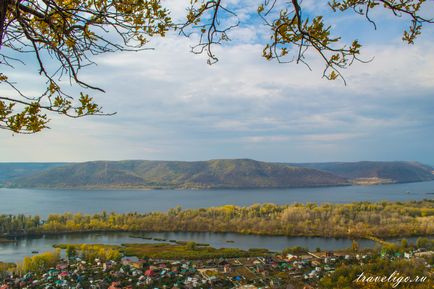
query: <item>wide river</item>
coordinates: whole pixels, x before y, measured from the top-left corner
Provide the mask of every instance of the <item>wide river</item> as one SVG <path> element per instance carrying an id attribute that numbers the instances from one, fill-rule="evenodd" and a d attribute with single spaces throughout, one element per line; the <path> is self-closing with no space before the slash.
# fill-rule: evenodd
<path id="1" fill-rule="evenodd" d="M 168 240 L 187 241 L 191 241 L 209 244 L 213 247 L 217 248 L 228 247 L 245 249 L 254 248 L 265 248 L 276 252 L 288 247 L 301 246 L 313 251 L 317 248 L 324 250 L 333 250 L 350 248 L 352 244 L 352 240 L 342 238 L 338 239 L 330 238 L 310 237 L 312 238 L 300 237 L 268 236 L 250 235 L 244 235 L 232 233 L 201 233 L 179 232 L 169 232 L 165 233 L 149 233 L 143 234 L 149 237 Z M 131 237 L 129 233 L 105 233 L 101 234 L 91 233 L 78 233 L 76 234 L 54 235 L 49 235 L 38 238 L 29 238 L 19 239 L 13 243 L 0 243 L 0 261 L 7 262 L 17 262 L 22 261 L 25 256 L 32 256 L 32 251 L 43 252 L 53 250 L 53 244 L 106 244 L 119 245 L 129 243 L 161 243 L 161 240 L 150 240 Z M 377 244 L 373 241 L 364 239 L 357 240 L 361 248 L 372 248 Z M 413 237 L 406 239 L 411 243 L 415 243 L 417 238 Z M 389 241 L 399 242 L 399 239 L 392 239 Z"/>
<path id="2" fill-rule="evenodd" d="M 112 212 L 139 212 L 164 211 L 177 206 L 185 208 L 194 208 L 216 206 L 231 204 L 245 206 L 257 203 L 268 203 L 285 204 L 297 202 L 334 203 L 344 203 L 360 201 L 400 201 L 430 199 L 434 198 L 434 182 L 428 182 L 371 186 L 356 186 L 317 188 L 242 190 L 48 190 L 0 188 L 0 214 L 16 214 L 20 213 L 38 215 L 44 218 L 51 213 L 75 212 L 92 213 L 103 211 Z M 318 247 L 324 250 L 332 250 L 350 247 L 352 241 L 348 239 L 318 238 L 242 235 L 229 233 L 225 234 L 211 233 L 149 233 L 149 237 L 168 239 L 195 241 L 199 243 L 209 243 L 212 247 L 265 248 L 276 251 L 292 246 L 302 246 L 313 250 Z M 131 238 L 128 233 L 111 233 L 107 234 L 74 234 L 21 239 L 13 243 L 0 243 L 0 261 L 16 262 L 36 251 L 41 252 L 51 250 L 53 244 L 64 243 L 96 243 L 111 244 L 156 242 L 151 240 Z M 359 240 L 359 246 L 364 247 L 373 247 L 375 243 L 369 240 Z"/>
<path id="3" fill-rule="evenodd" d="M 430 199 L 434 199 L 434 181 L 427 182 L 369 186 L 355 186 L 312 188 L 282 189 L 218 190 L 47 190 L 25 189 L 14 189 L 0 188 L 0 214 L 35 214 L 45 217 L 51 213 L 75 212 L 92 213 L 103 211 L 112 212 L 139 212 L 162 211 L 178 206 L 185 208 L 195 208 L 217 206 L 228 204 L 245 206 L 257 203 L 268 203 L 285 204 L 297 202 L 334 203 L 344 203 L 362 201 L 400 201 Z"/>

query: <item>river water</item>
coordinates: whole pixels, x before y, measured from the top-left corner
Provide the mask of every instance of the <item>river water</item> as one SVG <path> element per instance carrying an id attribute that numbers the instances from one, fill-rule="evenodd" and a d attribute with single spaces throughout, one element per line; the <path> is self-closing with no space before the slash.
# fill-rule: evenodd
<path id="1" fill-rule="evenodd" d="M 343 238 L 299 237 L 270 236 L 250 235 L 245 235 L 233 233 L 207 233 L 173 232 L 161 233 L 160 232 L 142 234 L 147 237 L 169 240 L 186 241 L 193 241 L 199 243 L 206 243 L 213 247 L 218 248 L 224 247 L 245 249 L 254 248 L 265 248 L 276 252 L 288 247 L 299 246 L 307 248 L 313 251 L 317 248 L 324 250 L 334 250 L 350 248 L 352 244 L 352 240 Z M 101 234 L 93 233 L 77 233 L 75 234 L 49 235 L 37 238 L 24 238 L 12 243 L 0 243 L 0 261 L 7 262 L 17 262 L 22 261 L 25 256 L 31 256 L 33 251 L 43 252 L 53 250 L 53 244 L 106 244 L 119 245 L 127 243 L 161 243 L 161 240 L 152 240 L 131 237 L 129 233 L 105 233 Z M 360 248 L 373 248 L 376 244 L 374 241 L 363 239 L 358 240 Z M 417 238 L 407 238 L 409 242 L 415 242 Z"/>
<path id="2" fill-rule="evenodd" d="M 281 189 L 219 190 L 54 190 L 14 189 L 0 188 L 0 214 L 16 214 L 20 213 L 38 215 L 44 218 L 51 213 L 77 212 L 88 213 L 100 212 L 104 210 L 108 212 L 139 212 L 164 211 L 177 206 L 185 208 L 195 208 L 217 206 L 228 204 L 246 206 L 257 203 L 266 203 L 287 204 L 296 202 L 335 203 L 344 203 L 362 201 L 400 201 L 430 199 L 434 198 L 434 182 L 428 182 L 370 186 L 356 186 L 313 188 Z M 273 251 L 279 251 L 287 247 L 300 246 L 313 250 L 319 247 L 324 250 L 336 250 L 350 247 L 352 240 L 348 239 L 320 238 L 244 235 L 228 233 L 149 233 L 150 237 L 165 239 L 171 239 L 207 243 L 214 247 L 234 247 L 243 249 L 256 248 L 266 248 Z M 111 244 L 134 243 L 147 243 L 156 241 L 129 237 L 129 233 L 106 233 L 104 234 L 72 234 L 53 236 L 45 236 L 41 238 L 25 238 L 13 243 L 0 243 L 0 261 L 16 262 L 22 260 L 24 256 L 32 255 L 32 251 L 44 252 L 52 249 L 52 244 L 65 243 L 92 243 Z M 372 247 L 376 244 L 370 240 L 358 240 L 360 247 Z"/>
<path id="3" fill-rule="evenodd" d="M 217 206 L 231 204 L 245 206 L 257 203 L 267 203 L 285 204 L 297 202 L 334 203 L 344 203 L 362 201 L 400 201 L 430 199 L 434 199 L 434 181 L 427 182 L 369 186 L 355 186 L 287 189 L 260 189 L 238 190 L 52 190 L 16 189 L 0 188 L 0 214 L 37 214 L 44 218 L 51 213 L 77 212 L 92 213 L 103 211 L 112 212 L 139 212 L 162 211 L 178 206 L 185 208 L 195 208 Z"/>

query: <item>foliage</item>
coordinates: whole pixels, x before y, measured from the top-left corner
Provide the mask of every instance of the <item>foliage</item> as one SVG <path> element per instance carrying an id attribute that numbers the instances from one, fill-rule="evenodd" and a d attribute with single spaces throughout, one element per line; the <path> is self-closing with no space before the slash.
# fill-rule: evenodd
<path id="1" fill-rule="evenodd" d="M 170 210 L 166 213 L 162 212 L 155 212 L 142 214 L 136 213 L 117 214 L 104 212 L 92 215 L 66 213 L 62 214 L 52 214 L 43 222 L 35 222 L 40 218 L 28 216 L 0 216 L 0 227 L 3 233 L 38 233 L 108 231 L 128 231 L 135 232 L 156 231 L 225 232 L 235 232 L 245 234 L 259 234 L 297 236 L 352 237 L 361 237 L 372 236 L 381 237 L 416 236 L 429 236 L 434 234 L 434 200 L 406 202 L 385 202 L 375 203 L 365 202 L 346 204 L 315 204 L 311 203 L 286 205 L 265 204 L 242 207 L 230 205 L 208 208 L 183 210 L 179 208 Z"/>
<path id="2" fill-rule="evenodd" d="M 0 96 L 0 127 L 19 133 L 30 133 L 37 132 L 47 127 L 48 119 L 45 112 L 48 111 L 75 118 L 83 116 L 101 114 L 102 110 L 89 95 L 82 92 L 75 99 L 62 88 L 61 78 L 65 76 L 82 88 L 88 88 L 103 91 L 102 89 L 95 87 L 82 80 L 78 74 L 80 69 L 93 64 L 92 56 L 110 52 L 142 49 L 150 37 L 158 35 L 164 36 L 171 23 L 167 10 L 162 7 L 159 0 L 133 1 L 129 0 L 119 1 L 102 0 L 90 1 L 81 0 L 77 1 L 23 1 L 7 0 L 1 1 L 0 28 L 0 55 L 3 65 L 12 66 L 15 62 L 25 62 L 15 55 L 32 54 L 39 65 L 39 74 L 46 79 L 46 89 L 39 95 L 25 95 L 6 74 L 0 73 L 0 84 L 8 85 L 17 92 L 15 97 Z"/>
<path id="3" fill-rule="evenodd" d="M 359 245 L 357 241 L 355 240 L 353 240 L 352 243 L 352 249 L 355 253 L 356 252 L 359 250 Z"/>
<path id="4" fill-rule="evenodd" d="M 75 247 L 75 246 L 68 245 L 66 248 L 66 254 L 67 258 L 72 258 L 77 256 L 77 251 Z"/>
<path id="5" fill-rule="evenodd" d="M 429 250 L 434 250 L 434 239 L 429 239 L 425 237 L 421 237 L 417 239 L 416 243 L 416 247 L 421 248 L 423 248 Z"/>
<path id="6" fill-rule="evenodd" d="M 0 278 L 4 278 L 4 277 L 9 275 L 7 274 L 11 271 L 14 271 L 16 267 L 16 264 L 14 263 L 8 263 L 0 262 Z"/>
<path id="7" fill-rule="evenodd" d="M 289 1 L 271 0 L 265 0 L 258 6 L 257 13 L 269 29 L 269 41 L 263 50 L 263 57 L 268 60 L 275 59 L 279 62 L 291 62 L 304 63 L 310 68 L 307 60 L 307 56 L 311 50 L 318 54 L 325 64 L 323 76 L 329 79 L 333 80 L 339 77 L 345 81 L 340 71 L 352 65 L 354 61 L 365 62 L 359 58 L 361 46 L 357 39 L 348 44 L 344 44 L 340 36 L 334 36 L 332 25 L 328 25 L 324 15 L 310 15 L 304 12 L 302 1 L 296 0 Z M 216 1 L 194 0 L 188 12 L 186 23 L 179 27 L 180 34 L 189 35 L 195 32 L 200 35 L 200 42 L 191 50 L 195 53 L 207 53 L 209 63 L 214 63 L 219 59 L 213 52 L 213 46 L 229 40 L 228 31 L 238 26 L 240 22 L 229 1 Z M 328 4 L 332 11 L 343 13 L 349 11 L 364 16 L 376 29 L 376 25 L 370 16 L 371 11 L 382 9 L 395 15 L 409 20 L 411 24 L 409 29 L 404 32 L 403 40 L 412 45 L 419 34 L 420 35 L 423 24 L 433 23 L 432 19 L 422 16 L 423 5 L 427 0 L 401 0 L 397 1 L 377 0 L 331 0 Z M 227 21 L 219 21 L 222 17 Z"/>
<path id="8" fill-rule="evenodd" d="M 55 248 L 62 249 L 66 250 L 67 257 L 79 257 L 89 262 L 93 262 L 95 259 L 99 259 L 102 261 L 114 260 L 115 261 L 120 260 L 122 255 L 120 251 L 120 246 L 113 245 L 91 244 L 59 244 L 54 246 Z"/>
<path id="9" fill-rule="evenodd" d="M 196 248 L 196 243 L 194 242 L 187 242 L 185 245 L 186 249 L 192 251 L 194 251 Z"/>
<path id="10" fill-rule="evenodd" d="M 268 254 L 269 252 L 265 250 L 252 250 L 246 251 L 234 248 L 220 248 L 218 249 L 207 246 L 202 247 L 197 245 L 191 246 L 190 242 L 185 245 L 157 244 L 124 244 L 123 251 L 127 256 L 137 256 L 141 258 L 175 259 L 191 259 L 189 260 L 197 259 L 226 258 L 261 256 Z"/>
<path id="11" fill-rule="evenodd" d="M 36 272 L 41 273 L 48 269 L 48 268 L 53 267 L 57 264 L 60 259 L 60 250 L 56 249 L 55 251 L 46 252 L 29 257 L 28 256 L 24 258 L 23 262 L 17 265 L 17 271 L 21 273 L 32 272 Z"/>
<path id="12" fill-rule="evenodd" d="M 187 37 L 193 34 L 199 35 L 199 43 L 192 48 L 193 53 L 206 53 L 210 64 L 215 63 L 218 59 L 213 51 L 213 47 L 229 40 L 228 31 L 237 27 L 240 21 L 231 1 L 222 1 L 192 0 L 183 21 L 174 24 L 170 12 L 157 0 L 125 0 L 61 1 L 53 0 L 35 1 L 1 0 L 0 5 L 0 49 L 1 64 L 12 67 L 16 63 L 23 63 L 29 60 L 25 55 L 31 55 L 38 65 L 39 73 L 46 82 L 46 87 L 40 95 L 26 95 L 7 74 L 0 72 L 0 84 L 9 86 L 17 93 L 9 96 L 0 96 L 0 128 L 7 129 L 17 133 L 34 133 L 46 128 L 49 120 L 47 111 L 75 118 L 88 115 L 103 114 L 102 109 L 87 93 L 82 92 L 75 97 L 66 92 L 62 80 L 65 79 L 84 89 L 103 90 L 84 81 L 79 76 L 80 69 L 93 63 L 92 56 L 111 52 L 144 49 L 150 37 L 166 35 L 167 31 L 175 31 Z M 340 71 L 351 65 L 355 61 L 363 61 L 359 58 L 361 45 L 356 39 L 347 44 L 337 35 L 333 35 L 333 30 L 323 15 L 311 15 L 304 13 L 302 1 L 264 0 L 257 10 L 259 16 L 269 28 L 269 41 L 263 50 L 263 55 L 267 60 L 276 59 L 280 62 L 293 61 L 308 64 L 307 55 L 312 50 L 318 54 L 325 64 L 323 75 L 329 79 L 344 78 Z M 410 44 L 421 34 L 423 24 L 433 23 L 432 19 L 421 16 L 426 0 L 330 0 L 329 5 L 333 12 L 354 12 L 363 16 L 376 27 L 375 23 L 371 18 L 371 11 L 382 9 L 392 14 L 410 20 L 410 28 L 404 31 L 403 40 Z"/>
<path id="13" fill-rule="evenodd" d="M 291 247 L 285 248 L 282 252 L 282 253 L 284 256 L 290 254 L 297 255 L 307 253 L 308 250 L 305 248 L 298 246 L 294 246 L 296 247 Z"/>
<path id="14" fill-rule="evenodd" d="M 97 258 L 103 261 L 110 260 L 119 260 L 122 255 L 131 256 L 136 256 L 142 258 L 173 259 L 200 259 L 240 257 L 261 256 L 269 254 L 269 251 L 265 249 L 253 249 L 246 251 L 234 248 L 224 248 L 218 249 L 208 246 L 202 246 L 193 242 L 187 242 L 184 244 L 168 244 L 164 243 L 148 244 L 122 244 L 121 246 L 96 244 L 59 244 L 54 246 L 57 248 L 64 249 L 73 248 L 79 253 L 78 256 L 90 262 Z"/>
<path id="15" fill-rule="evenodd" d="M 0 232 L 5 233 L 17 233 L 33 231 L 40 226 L 41 220 L 39 216 L 27 216 L 23 214 L 17 215 L 0 215 Z"/>
<path id="16" fill-rule="evenodd" d="M 203 209 L 193 209 L 177 211 L 170 211 L 170 214 L 157 212 L 145 214 L 132 213 L 128 214 L 97 214 L 92 216 L 78 214 L 50 215 L 46 222 L 40 227 L 44 231 L 118 230 L 131 231 L 189 231 L 232 232 L 258 234 L 272 234 L 292 236 L 315 236 L 346 237 L 350 236 L 363 237 L 369 235 L 380 237 L 419 235 L 432 235 L 434 231 L 433 222 L 434 215 L 433 200 L 423 202 L 393 203 L 357 203 L 341 205 L 337 204 L 300 204 L 281 206 L 272 204 L 254 205 L 248 207 L 226 206 Z"/>

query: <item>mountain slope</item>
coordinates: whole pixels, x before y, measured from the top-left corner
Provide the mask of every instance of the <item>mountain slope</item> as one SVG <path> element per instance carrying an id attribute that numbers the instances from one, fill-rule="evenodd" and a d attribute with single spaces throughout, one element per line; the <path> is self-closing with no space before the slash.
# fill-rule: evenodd
<path id="1" fill-rule="evenodd" d="M 160 161 L 120 161 L 114 162 L 102 161 L 71 164 L 53 168 L 27 176 L 14 179 L 6 185 L 12 187 L 68 188 L 274 188 L 349 185 L 346 178 L 336 176 L 330 173 L 308 168 L 293 167 L 283 164 L 261 162 L 245 159 L 238 160 L 217 160 L 194 162 Z"/>
<path id="2" fill-rule="evenodd" d="M 0 163 L 0 186 L 4 182 L 11 179 L 29 175 L 51 168 L 61 166 L 66 164 L 64 163 Z"/>
<path id="3" fill-rule="evenodd" d="M 395 183 L 414 182 L 434 180 L 433 168 L 430 167 L 417 162 L 378 162 L 362 161 L 364 162 L 342 163 L 338 162 L 332 163 L 318 163 L 296 164 L 297 166 L 302 167 L 320 170 L 326 172 L 345 178 L 354 180 L 357 183 L 371 180 L 386 183 Z"/>

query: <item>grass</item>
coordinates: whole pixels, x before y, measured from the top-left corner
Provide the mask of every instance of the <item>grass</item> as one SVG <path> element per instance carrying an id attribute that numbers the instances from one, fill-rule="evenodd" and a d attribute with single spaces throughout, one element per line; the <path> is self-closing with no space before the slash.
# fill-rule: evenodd
<path id="1" fill-rule="evenodd" d="M 4 238 L 0 238 L 0 243 L 11 243 L 16 241 L 10 239 Z"/>
<path id="2" fill-rule="evenodd" d="M 189 243 L 185 245 L 161 244 L 124 244 L 122 250 L 126 256 L 136 256 L 140 258 L 170 259 L 187 259 L 192 260 L 196 259 L 226 258 L 264 256 L 270 252 L 267 250 L 247 250 L 249 251 L 233 248 L 222 248 L 218 249 L 207 246 L 201 246 Z"/>
<path id="3" fill-rule="evenodd" d="M 101 249 L 108 250 L 116 250 L 127 256 L 135 256 L 141 258 L 166 259 L 184 259 L 193 260 L 219 258 L 253 257 L 266 255 L 270 253 L 267 249 L 257 249 L 243 250 L 235 248 L 221 248 L 219 249 L 211 247 L 207 244 L 197 244 L 193 242 L 188 242 L 185 244 L 170 244 L 166 243 L 146 244 L 122 244 L 121 246 L 115 245 L 92 244 L 92 245 L 87 244 L 84 246 L 88 249 L 97 250 Z M 74 248 L 78 251 L 83 248 L 81 244 L 59 244 L 52 246 L 56 248 L 67 249 L 69 246 Z"/>
<path id="4" fill-rule="evenodd" d="M 12 263 L 10 263 L 0 262 L 0 272 L 4 272 L 14 268 L 16 267 L 16 264 Z"/>
<path id="5" fill-rule="evenodd" d="M 87 248 L 85 249 L 95 249 L 93 250 L 102 249 L 107 249 L 105 250 L 111 249 L 116 250 L 114 249 L 121 250 L 123 246 L 115 245 L 96 244 L 56 244 L 52 246 L 55 248 L 63 249 L 64 250 L 68 248 L 68 247 L 72 247 L 76 249 L 76 250 L 80 250 L 82 246 L 83 245 Z"/>

